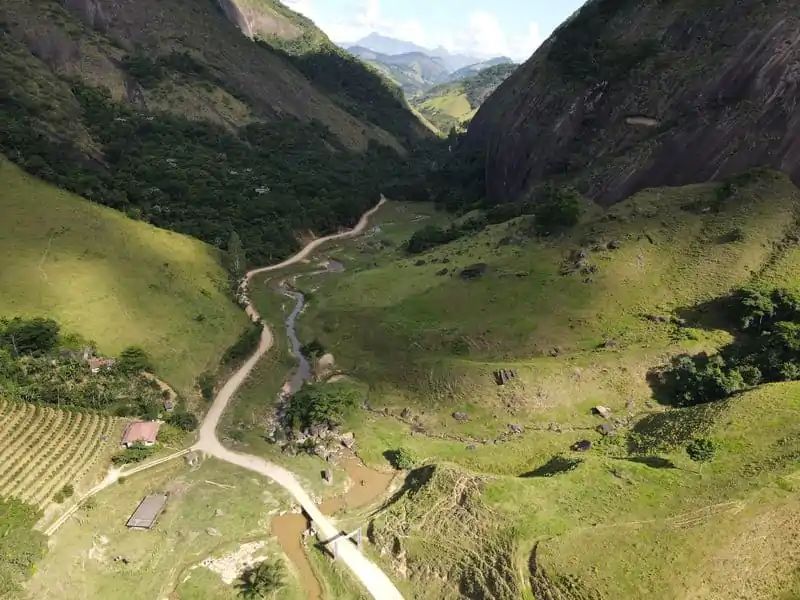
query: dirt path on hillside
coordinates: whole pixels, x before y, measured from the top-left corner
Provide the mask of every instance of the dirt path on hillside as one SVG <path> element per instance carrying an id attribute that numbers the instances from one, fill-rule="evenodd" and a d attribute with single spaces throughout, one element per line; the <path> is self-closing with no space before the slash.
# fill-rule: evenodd
<path id="1" fill-rule="evenodd" d="M 285 489 L 300 505 L 310 520 L 321 541 L 336 539 L 340 532 L 335 523 L 320 510 L 295 476 L 287 469 L 258 457 L 232 451 L 221 444 L 216 433 L 217 426 L 229 402 L 250 374 L 260 359 L 271 349 L 274 339 L 270 328 L 265 326 L 257 349 L 229 379 L 218 393 L 200 429 L 200 439 L 193 448 L 214 457 L 268 477 Z M 382 570 L 362 554 L 360 550 L 348 540 L 335 540 L 330 545 L 332 551 L 335 545 L 336 555 L 350 570 L 374 598 L 382 600 L 402 600 L 402 595 Z M 366 230 L 370 217 L 386 202 L 383 197 L 378 205 L 363 215 L 356 226 L 349 231 L 324 237 L 311 242 L 295 255 L 279 264 L 252 270 L 246 274 L 246 286 L 256 275 L 280 270 L 303 261 L 324 243 L 354 237 Z M 250 318 L 258 321 L 261 317 L 249 299 L 245 309 Z"/>

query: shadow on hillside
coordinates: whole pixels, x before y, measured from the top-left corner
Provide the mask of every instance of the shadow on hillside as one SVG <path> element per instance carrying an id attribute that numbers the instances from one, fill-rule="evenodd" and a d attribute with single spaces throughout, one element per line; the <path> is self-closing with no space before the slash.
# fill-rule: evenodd
<path id="1" fill-rule="evenodd" d="M 677 467 L 671 460 L 656 456 L 639 456 L 622 459 L 637 464 L 641 464 L 653 469 L 676 469 Z"/>
<path id="2" fill-rule="evenodd" d="M 570 458 L 564 456 L 558 455 L 553 457 L 547 462 L 533 470 L 522 474 L 518 477 L 525 478 L 550 477 L 572 471 L 578 467 L 583 461 L 579 459 Z"/>
<path id="3" fill-rule="evenodd" d="M 646 416 L 636 423 L 627 438 L 627 449 L 629 454 L 635 456 L 649 457 L 659 453 L 669 451 L 708 431 L 720 414 L 725 411 L 729 403 L 726 400 L 683 408 L 677 408 Z M 634 458 L 634 461 L 643 460 Z"/>
<path id="4" fill-rule="evenodd" d="M 406 496 L 413 496 L 425 487 L 432 478 L 436 469 L 436 465 L 428 465 L 413 470 L 409 473 L 404 482 L 402 487 L 371 513 L 370 517 L 374 516 L 382 512 L 401 500 Z"/>
<path id="5" fill-rule="evenodd" d="M 685 322 L 686 326 L 709 331 L 723 330 L 733 333 L 737 328 L 732 316 L 734 299 L 732 296 L 723 296 L 689 307 L 677 308 L 676 315 Z"/>

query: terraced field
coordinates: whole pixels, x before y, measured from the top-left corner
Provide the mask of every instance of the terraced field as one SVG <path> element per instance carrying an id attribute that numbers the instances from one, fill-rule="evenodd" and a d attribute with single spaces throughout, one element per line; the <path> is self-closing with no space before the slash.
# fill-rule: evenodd
<path id="1" fill-rule="evenodd" d="M 57 492 L 69 483 L 77 487 L 105 469 L 108 457 L 116 447 L 123 424 L 122 420 L 95 414 L 64 410 L 31 404 L 10 402 L 0 399 L 0 498 L 14 497 L 34 505 L 45 506 Z"/>

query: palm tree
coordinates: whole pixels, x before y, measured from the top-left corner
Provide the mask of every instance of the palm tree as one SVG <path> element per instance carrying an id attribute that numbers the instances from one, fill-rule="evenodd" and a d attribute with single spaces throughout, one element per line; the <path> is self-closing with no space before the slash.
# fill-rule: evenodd
<path id="1" fill-rule="evenodd" d="M 271 598 L 279 590 L 285 585 L 285 567 L 283 563 L 279 558 L 273 561 L 264 561 L 250 568 L 243 573 L 238 587 L 240 596 L 249 600 L 255 600 Z"/>

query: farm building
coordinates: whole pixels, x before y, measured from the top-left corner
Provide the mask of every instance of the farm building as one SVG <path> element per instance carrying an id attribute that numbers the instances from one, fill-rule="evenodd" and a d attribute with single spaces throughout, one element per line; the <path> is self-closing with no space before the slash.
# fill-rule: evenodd
<path id="1" fill-rule="evenodd" d="M 151 446 L 155 444 L 160 427 L 160 423 L 156 421 L 133 421 L 127 425 L 124 431 L 121 443 L 128 448 L 136 444 L 141 444 L 147 446 Z"/>
<path id="2" fill-rule="evenodd" d="M 168 497 L 166 494 L 151 494 L 142 500 L 133 514 L 129 519 L 126 524 L 129 529 L 142 530 L 148 530 L 152 528 L 160 514 L 162 513 L 166 505 Z"/>

